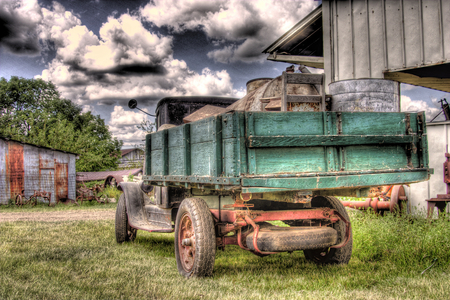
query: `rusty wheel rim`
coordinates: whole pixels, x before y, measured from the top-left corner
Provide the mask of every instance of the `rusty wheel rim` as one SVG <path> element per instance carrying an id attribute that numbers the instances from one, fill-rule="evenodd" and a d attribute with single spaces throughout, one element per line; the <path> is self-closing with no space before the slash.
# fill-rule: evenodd
<path id="1" fill-rule="evenodd" d="M 194 230 L 191 218 L 189 214 L 185 213 L 181 218 L 179 225 L 178 242 L 178 246 L 180 257 L 181 263 L 184 270 L 188 272 L 191 271 L 194 265 L 195 257 L 195 241 Z M 190 240 L 190 243 L 185 242 Z"/>

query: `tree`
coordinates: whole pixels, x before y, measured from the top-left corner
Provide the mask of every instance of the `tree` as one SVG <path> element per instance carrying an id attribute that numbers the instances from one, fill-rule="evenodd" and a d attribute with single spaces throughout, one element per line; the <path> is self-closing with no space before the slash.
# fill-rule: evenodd
<path id="1" fill-rule="evenodd" d="M 46 82 L 40 79 L 28 79 L 12 77 L 8 82 L 5 78 L 0 78 L 0 135 L 25 142 L 79 154 L 79 158 L 76 162 L 77 171 L 98 171 L 117 168 L 122 142 L 112 137 L 103 119 L 88 112 L 83 114 L 81 107 L 66 99 L 61 98 L 55 86 L 50 82 Z"/>

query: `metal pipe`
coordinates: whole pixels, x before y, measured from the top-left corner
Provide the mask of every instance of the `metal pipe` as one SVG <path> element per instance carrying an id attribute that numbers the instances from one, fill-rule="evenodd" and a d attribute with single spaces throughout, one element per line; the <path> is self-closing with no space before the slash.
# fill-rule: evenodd
<path id="1" fill-rule="evenodd" d="M 407 208 L 405 203 L 407 200 L 403 186 L 396 185 L 388 189 L 388 193 L 385 198 L 390 200 L 388 201 L 384 201 L 377 197 L 372 198 L 368 198 L 364 201 L 341 201 L 343 205 L 347 207 L 356 209 L 365 210 L 372 208 L 376 213 L 384 211 L 388 211 L 392 212 L 401 211 L 403 207 Z"/>

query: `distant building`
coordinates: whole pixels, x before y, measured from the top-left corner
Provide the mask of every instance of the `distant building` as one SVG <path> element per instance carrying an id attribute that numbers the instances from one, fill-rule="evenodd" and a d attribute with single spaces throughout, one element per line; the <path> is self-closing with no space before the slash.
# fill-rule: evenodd
<path id="1" fill-rule="evenodd" d="M 135 148 L 131 149 L 127 149 L 121 150 L 121 157 L 119 165 L 120 168 L 130 168 L 141 167 L 143 166 L 144 158 L 144 151 L 138 148 Z"/>
<path id="2" fill-rule="evenodd" d="M 44 192 L 51 192 L 51 202 L 53 203 L 59 200 L 72 199 L 76 199 L 76 181 L 75 162 L 77 154 L 34 145 L 0 137 L 0 204 L 8 204 L 9 199 L 15 199 L 17 195 L 24 191 L 25 197 L 30 197 L 36 191 Z"/>

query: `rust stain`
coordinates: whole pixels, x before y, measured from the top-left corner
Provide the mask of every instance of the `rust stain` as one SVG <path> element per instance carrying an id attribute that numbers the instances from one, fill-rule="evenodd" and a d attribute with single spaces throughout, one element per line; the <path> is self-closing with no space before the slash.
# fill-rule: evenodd
<path id="1" fill-rule="evenodd" d="M 7 160 L 7 176 L 9 171 L 10 185 L 10 195 L 11 199 L 15 199 L 16 195 L 21 194 L 24 189 L 24 170 L 23 145 L 13 142 L 9 142 L 8 147 L 9 156 L 9 160 Z"/>
<path id="2" fill-rule="evenodd" d="M 39 168 L 42 169 L 52 169 L 54 168 L 53 163 L 53 159 L 49 159 L 45 158 L 45 156 L 41 154 L 39 154 Z"/>
<path id="3" fill-rule="evenodd" d="M 55 161 L 55 198 L 57 202 L 61 200 L 69 198 L 68 197 L 68 164 L 66 163 L 58 163 Z"/>

